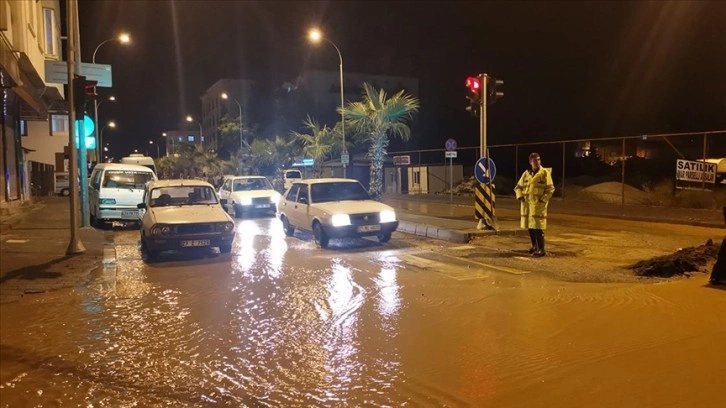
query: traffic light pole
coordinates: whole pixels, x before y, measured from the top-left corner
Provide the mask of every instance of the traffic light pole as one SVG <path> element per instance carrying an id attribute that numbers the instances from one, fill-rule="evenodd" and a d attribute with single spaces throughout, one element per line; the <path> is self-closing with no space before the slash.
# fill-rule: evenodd
<path id="1" fill-rule="evenodd" d="M 479 75 L 479 78 L 481 86 L 481 92 L 482 96 L 480 99 L 480 157 L 487 157 L 487 95 L 488 83 L 487 85 L 488 78 L 487 74 L 484 73 Z"/>
<path id="2" fill-rule="evenodd" d="M 78 141 L 79 149 L 79 171 L 81 198 L 81 227 L 88 227 L 90 215 L 89 212 L 88 187 L 88 175 L 87 152 L 86 139 L 85 134 L 79 134 L 84 132 L 82 123 L 77 126 L 79 129 Z M 72 34 L 75 40 L 75 59 L 78 63 L 74 67 L 75 75 L 82 76 L 81 54 L 79 25 L 78 8 L 78 0 L 70 0 L 74 5 L 74 24 Z M 84 111 L 76 112 L 74 121 L 70 123 L 71 127 L 75 128 L 79 120 L 83 121 Z M 81 97 L 79 94 L 75 97 Z"/>
<path id="3" fill-rule="evenodd" d="M 79 234 L 78 217 L 79 213 L 78 198 L 78 171 L 78 154 L 75 143 L 75 118 L 74 99 L 75 95 L 73 83 L 75 67 L 75 51 L 77 46 L 74 34 L 76 25 L 74 7 L 77 7 L 77 0 L 68 0 L 66 12 L 67 30 L 67 61 L 69 104 L 69 122 L 71 125 L 69 131 L 69 147 L 70 155 L 69 159 L 70 195 L 70 241 L 65 254 L 71 255 L 85 252 L 85 248 L 80 239 Z"/>

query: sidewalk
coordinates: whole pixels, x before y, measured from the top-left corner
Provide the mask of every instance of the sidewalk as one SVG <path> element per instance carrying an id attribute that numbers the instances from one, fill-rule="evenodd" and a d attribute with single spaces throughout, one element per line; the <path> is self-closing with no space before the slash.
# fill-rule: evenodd
<path id="1" fill-rule="evenodd" d="M 69 225 L 70 213 L 69 199 L 65 197 L 45 197 L 41 201 L 9 214 L 4 214 L 0 220 L 0 304 L 17 300 L 27 293 L 35 293 L 75 286 L 85 281 L 92 270 L 100 266 L 103 261 L 105 244 L 112 245 L 112 233 L 90 228 L 80 228 L 79 237 L 86 250 L 82 254 L 66 255 L 70 237 Z"/>

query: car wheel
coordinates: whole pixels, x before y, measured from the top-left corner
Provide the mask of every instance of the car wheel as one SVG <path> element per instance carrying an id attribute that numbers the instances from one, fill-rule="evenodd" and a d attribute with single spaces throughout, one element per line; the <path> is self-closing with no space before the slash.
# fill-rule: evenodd
<path id="1" fill-rule="evenodd" d="M 388 233 L 382 233 L 377 235 L 378 241 L 381 243 L 386 243 L 390 241 L 391 237 L 391 233 L 390 232 Z"/>
<path id="2" fill-rule="evenodd" d="M 234 202 L 232 205 L 234 212 L 234 217 L 237 218 L 242 218 L 243 214 L 242 209 L 234 205 Z"/>
<path id="3" fill-rule="evenodd" d="M 65 188 L 61 190 L 60 194 L 65 197 L 70 195 L 70 190 Z"/>
<path id="4" fill-rule="evenodd" d="M 282 220 L 284 231 L 287 236 L 292 236 L 294 235 L 295 227 L 291 224 L 290 223 L 287 217 L 283 216 Z"/>
<path id="5" fill-rule="evenodd" d="M 313 227 L 313 232 L 316 243 L 319 247 L 324 249 L 328 247 L 329 242 L 329 238 L 325 232 L 322 228 L 320 223 L 316 222 Z"/>
<path id="6" fill-rule="evenodd" d="M 219 246 L 220 253 L 227 254 L 225 253 L 230 253 L 232 248 L 232 245 L 223 245 Z"/>
<path id="7" fill-rule="evenodd" d="M 150 263 L 155 261 L 157 257 L 159 252 L 155 251 L 150 251 L 143 238 L 141 238 L 141 248 L 142 260 L 147 263 Z"/>

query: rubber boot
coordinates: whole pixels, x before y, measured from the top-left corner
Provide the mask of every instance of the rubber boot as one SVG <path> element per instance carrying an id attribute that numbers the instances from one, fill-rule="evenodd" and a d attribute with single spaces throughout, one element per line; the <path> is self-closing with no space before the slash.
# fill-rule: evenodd
<path id="1" fill-rule="evenodd" d="M 532 229 L 528 229 L 528 230 L 532 245 L 528 252 L 529 252 L 530 255 L 534 254 L 537 250 L 538 249 L 537 245 L 537 241 L 536 230 Z"/>
<path id="2" fill-rule="evenodd" d="M 542 230 L 535 230 L 536 233 L 537 249 L 532 255 L 534 257 L 541 257 L 545 256 L 546 252 L 545 251 L 545 244 L 544 231 Z"/>

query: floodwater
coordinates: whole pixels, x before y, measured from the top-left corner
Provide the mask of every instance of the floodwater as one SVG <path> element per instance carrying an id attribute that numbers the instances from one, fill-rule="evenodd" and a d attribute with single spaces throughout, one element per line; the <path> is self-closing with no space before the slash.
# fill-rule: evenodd
<path id="1" fill-rule="evenodd" d="M 546 279 L 534 273 L 516 274 L 463 263 L 421 265 L 415 256 L 435 252 L 457 253 L 457 246 L 396 235 L 388 245 L 362 240 L 331 242 L 331 250 L 317 250 L 308 234 L 285 237 L 277 219 L 237 220 L 238 237 L 231 256 L 201 250 L 193 256 L 170 254 L 151 266 L 141 263 L 136 247 L 137 231 L 117 231 L 118 269 L 101 271 L 83 288 L 26 297 L 20 302 L 0 306 L 0 405 L 4 407 L 49 406 L 159 406 L 306 407 L 310 406 L 513 407 L 655 407 L 718 406 L 725 395 L 726 291 L 706 286 L 706 276 L 659 284 L 578 284 Z"/>

